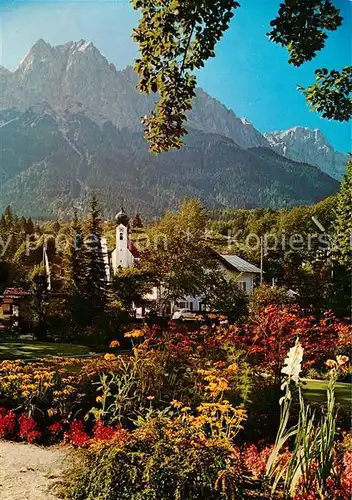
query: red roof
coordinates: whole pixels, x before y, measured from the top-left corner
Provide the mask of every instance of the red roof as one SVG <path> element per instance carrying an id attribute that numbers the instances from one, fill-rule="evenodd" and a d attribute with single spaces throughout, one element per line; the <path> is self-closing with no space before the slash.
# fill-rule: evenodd
<path id="1" fill-rule="evenodd" d="M 140 255 L 137 249 L 131 240 L 128 239 L 128 243 L 127 245 L 128 249 L 135 258 L 139 258 Z"/>
<path id="2" fill-rule="evenodd" d="M 4 290 L 3 296 L 6 297 L 21 297 L 30 295 L 30 292 L 22 289 L 8 288 Z"/>

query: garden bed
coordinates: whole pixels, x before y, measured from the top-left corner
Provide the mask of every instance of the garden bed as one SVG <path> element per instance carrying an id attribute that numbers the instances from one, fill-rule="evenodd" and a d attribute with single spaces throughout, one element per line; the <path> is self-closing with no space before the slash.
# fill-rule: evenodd
<path id="1" fill-rule="evenodd" d="M 350 332 L 343 323 L 333 320 L 318 322 L 298 316 L 295 310 L 266 308 L 242 327 L 215 328 L 204 326 L 193 332 L 171 322 L 167 327 L 137 328 L 124 334 L 135 348 L 127 355 L 122 355 L 120 339 L 112 340 L 105 355 L 97 358 L 59 358 L 51 354 L 41 361 L 31 362 L 27 359 L 0 361 L 0 437 L 10 440 L 49 445 L 65 442 L 78 449 L 79 462 L 65 475 L 61 484 L 62 491 L 69 500 L 109 500 L 159 498 L 167 500 L 265 498 L 281 498 L 284 490 L 287 498 L 317 500 L 317 495 L 305 496 L 318 487 L 325 496 L 318 498 L 350 500 L 345 494 L 352 480 L 352 447 L 345 416 L 350 394 L 350 385 L 336 382 L 348 373 L 348 358 L 345 354 Z M 309 369 L 315 369 L 324 380 L 301 379 L 299 374 L 309 377 Z M 327 358 L 323 359 L 317 349 L 323 333 Z M 303 451 L 306 462 L 302 470 L 293 471 Z M 317 404 L 313 411 L 306 408 L 304 399 Z M 277 491 L 272 495 L 269 490 L 274 484 Z M 28 343 L 42 348 L 43 343 Z M 302 345 L 297 339 L 299 333 Z"/>

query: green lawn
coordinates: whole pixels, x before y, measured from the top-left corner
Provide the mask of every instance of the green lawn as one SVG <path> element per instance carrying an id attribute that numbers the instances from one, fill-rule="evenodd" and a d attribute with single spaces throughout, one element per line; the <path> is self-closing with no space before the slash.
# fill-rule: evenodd
<path id="1" fill-rule="evenodd" d="M 71 356 L 71 357 L 83 355 L 88 355 L 90 351 L 88 347 L 79 345 L 52 343 L 48 343 L 36 341 L 20 341 L 10 340 L 12 341 L 0 342 L 0 360 L 30 359 L 52 357 L 50 356 L 66 357 Z"/>
<path id="2" fill-rule="evenodd" d="M 326 393 L 328 382 L 324 380 L 320 380 L 304 379 L 305 385 L 303 389 L 303 394 L 307 400 L 311 403 L 322 403 L 326 402 Z M 337 403 L 345 407 L 351 407 L 352 401 L 352 384 L 346 383 L 337 383 L 335 393 Z"/>

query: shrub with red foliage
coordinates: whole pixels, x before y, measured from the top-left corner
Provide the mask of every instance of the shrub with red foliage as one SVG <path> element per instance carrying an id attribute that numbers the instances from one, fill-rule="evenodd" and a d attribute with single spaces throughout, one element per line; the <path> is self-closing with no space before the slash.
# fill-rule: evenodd
<path id="1" fill-rule="evenodd" d="M 352 499 L 352 452 L 346 451 L 344 454 L 343 460 L 341 466 L 341 480 L 340 489 L 344 492 L 345 496 L 344 498 L 348 499 Z M 341 498 L 336 496 L 335 498 Z"/>
<path id="2" fill-rule="evenodd" d="M 17 416 L 13 410 L 8 411 L 8 410 L 4 408 L 0 408 L 0 438 L 2 439 L 6 438 L 7 439 L 11 438 L 15 435 L 17 420 Z"/>
<path id="3" fill-rule="evenodd" d="M 241 457 L 243 465 L 245 470 L 252 475 L 254 479 L 258 479 L 263 478 L 266 470 L 266 464 L 270 454 L 272 450 L 272 447 L 267 446 L 261 449 L 255 444 L 250 444 L 243 447 L 241 451 Z"/>
<path id="4" fill-rule="evenodd" d="M 28 416 L 25 414 L 21 414 L 18 420 L 19 425 L 19 429 L 18 436 L 23 439 L 29 443 L 33 443 L 39 441 L 41 437 L 41 432 L 37 428 L 37 424 L 32 416 Z"/>
<path id="5" fill-rule="evenodd" d="M 240 348 L 244 349 L 249 355 L 249 359 L 255 364 L 279 378 L 282 366 L 286 353 L 294 344 L 298 336 L 304 349 L 304 356 L 305 362 L 303 369 L 314 365 L 318 367 L 323 365 L 327 359 L 334 358 L 337 352 L 346 350 L 351 340 L 351 326 L 337 319 L 330 311 L 319 321 L 313 316 L 303 316 L 300 310 L 294 307 L 280 307 L 273 305 L 265 308 L 253 315 L 240 331 L 233 338 L 233 342 Z"/>

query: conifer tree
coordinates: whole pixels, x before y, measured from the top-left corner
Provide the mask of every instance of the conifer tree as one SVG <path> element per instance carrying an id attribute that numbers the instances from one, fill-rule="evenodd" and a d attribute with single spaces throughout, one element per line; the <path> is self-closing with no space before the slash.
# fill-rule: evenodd
<path id="1" fill-rule="evenodd" d="M 25 230 L 26 234 L 30 235 L 34 234 L 34 226 L 33 222 L 31 218 L 28 218 L 26 222 Z"/>
<path id="2" fill-rule="evenodd" d="M 31 282 L 32 300 L 31 305 L 33 325 L 35 337 L 39 340 L 43 340 L 46 336 L 45 319 L 45 303 L 47 296 L 47 281 L 45 273 L 45 269 L 42 263 L 39 265 L 34 265 L 33 270 L 30 277 L 31 278 Z"/>
<path id="3" fill-rule="evenodd" d="M 335 235 L 332 256 L 333 260 L 339 264 L 339 265 L 346 266 L 351 270 L 352 250 L 352 156 L 348 161 L 346 174 L 341 184 L 340 191 L 337 198 L 336 215 L 334 227 L 335 229 Z"/>
<path id="4" fill-rule="evenodd" d="M 11 206 L 10 205 L 6 207 L 4 214 L 5 225 L 5 229 L 8 231 L 12 229 L 14 224 L 14 217 Z"/>
<path id="5" fill-rule="evenodd" d="M 332 263 L 331 277 L 327 284 L 326 291 L 327 307 L 333 309 L 339 316 L 344 317 L 351 314 L 351 300 L 352 268 L 352 159 L 348 160 L 347 171 L 337 196 L 337 200 L 334 224 L 333 223 L 334 230 L 332 247 L 331 252 L 331 265 Z"/>
<path id="6" fill-rule="evenodd" d="M 107 299 L 106 292 L 106 272 L 101 243 L 101 238 L 102 234 L 100 212 L 97 199 L 94 194 L 90 204 L 90 210 L 87 225 L 88 235 L 85 241 L 85 276 L 84 280 L 85 294 L 87 302 L 87 312 L 92 322 L 96 321 L 104 312 Z"/>
<path id="7" fill-rule="evenodd" d="M 71 227 L 69 244 L 64 257 L 65 275 L 64 290 L 67 295 L 67 300 L 71 318 L 74 324 L 79 325 L 84 324 L 85 314 L 84 315 L 85 303 L 85 255 L 84 238 L 81 225 L 76 212 L 75 212 Z"/>
<path id="8" fill-rule="evenodd" d="M 143 228 L 143 223 L 141 219 L 140 215 L 137 211 L 137 213 L 132 222 L 132 227 L 135 228 Z"/>

